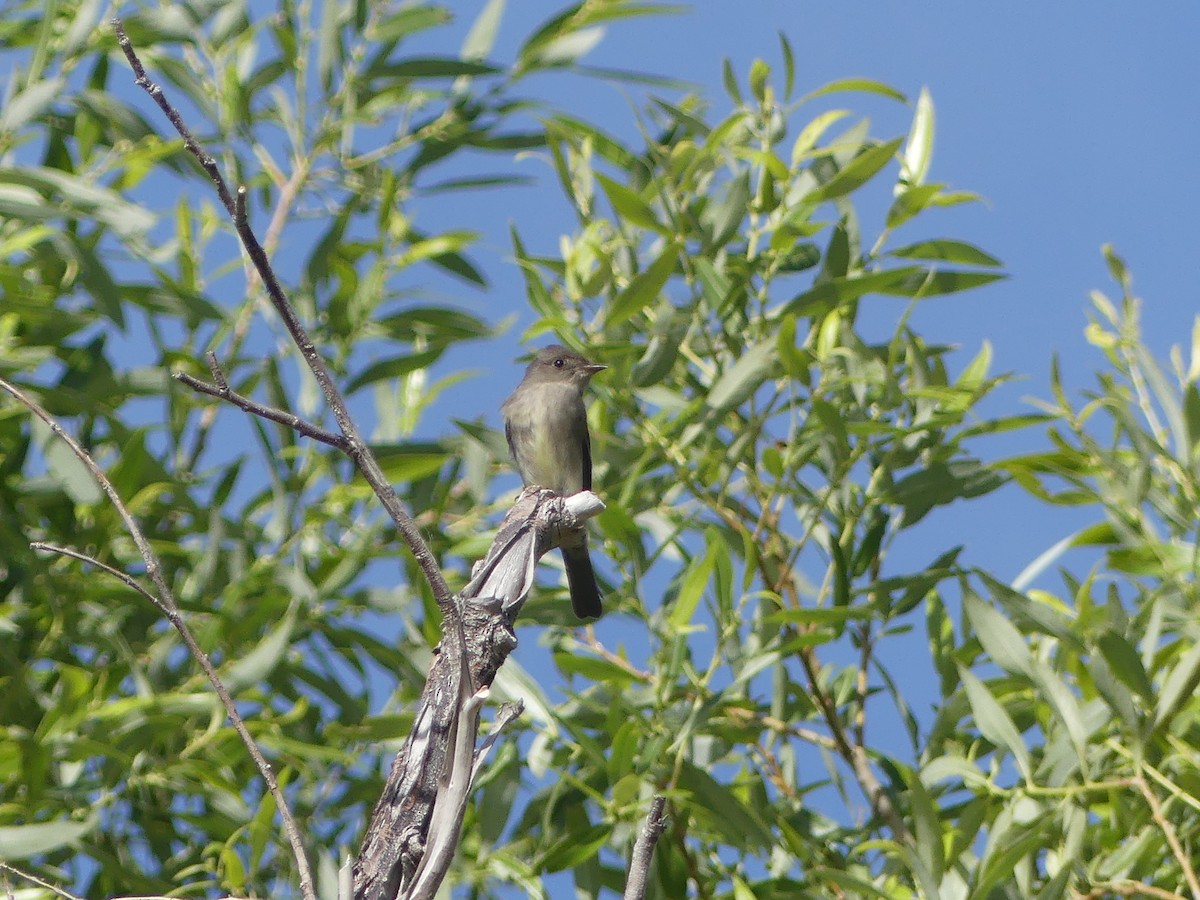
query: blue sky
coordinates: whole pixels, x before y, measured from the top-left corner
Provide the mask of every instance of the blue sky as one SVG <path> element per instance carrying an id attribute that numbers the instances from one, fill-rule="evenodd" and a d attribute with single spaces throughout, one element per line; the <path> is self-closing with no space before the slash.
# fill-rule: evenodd
<path id="1" fill-rule="evenodd" d="M 913 321 L 928 340 L 961 346 L 961 366 L 988 340 L 994 349 L 993 371 L 1017 375 L 982 407 L 989 416 L 1033 411 L 1025 397 L 1046 397 L 1051 358 L 1058 354 L 1068 388 L 1087 388 L 1104 359 L 1083 338 L 1093 288 L 1117 296 L 1099 249 L 1109 241 L 1131 266 L 1149 345 L 1161 359 L 1173 343 L 1187 342 L 1198 303 L 1192 271 L 1200 232 L 1200 186 L 1192 160 L 1200 89 L 1191 35 L 1200 34 L 1200 7 L 1178 4 L 1155 7 L 1153 16 L 1132 5 L 834 4 L 756 0 L 752 3 L 704 2 L 681 14 L 617 22 L 584 63 L 657 73 L 694 82 L 718 120 L 730 107 L 721 83 L 721 61 L 728 57 L 742 82 L 753 58 L 763 57 L 780 73 L 779 33 L 786 34 L 795 52 L 797 94 L 849 76 L 879 80 L 914 98 L 926 85 L 936 107 L 936 141 L 929 179 L 980 194 L 986 202 L 923 215 L 892 246 L 926 235 L 969 240 L 1001 259 L 1010 279 L 957 298 L 924 302 Z M 493 376 L 448 394 L 448 401 L 468 419 L 478 410 L 495 426 L 495 408 L 520 375 L 511 360 L 522 352 L 521 329 L 531 321 L 507 231 L 514 223 L 533 253 L 556 253 L 559 234 L 575 227 L 547 165 L 533 157 L 516 166 L 539 183 L 514 195 L 476 196 L 419 212 L 421 221 L 462 228 L 464 218 L 486 235 L 474 252 L 494 282 L 485 295 L 462 288 L 454 299 L 496 321 L 515 314 L 518 324 L 492 345 L 450 358 L 446 366 L 479 366 Z M 1040 552 L 1087 520 L 1070 511 L 1049 510 L 1008 489 L 990 498 L 935 512 L 922 526 L 922 538 L 941 548 L 966 540 L 972 561 L 1010 579 Z M 635 113 L 648 91 L 674 99 L 673 92 L 553 75 L 533 79 L 524 89 L 568 107 L 638 147 Z M 867 94 L 847 94 L 796 114 L 793 130 L 821 109 L 836 105 L 870 117 L 876 138 L 906 134 L 912 109 Z M 509 3 L 493 57 L 508 61 L 522 39 L 561 6 L 550 1 Z M 1028 430 L 976 448 L 991 458 L 1044 447 L 1040 434 Z M 459 4 L 460 27 L 437 33 L 435 50 L 452 54 L 482 3 Z M 861 208 L 864 234 L 879 220 Z"/>

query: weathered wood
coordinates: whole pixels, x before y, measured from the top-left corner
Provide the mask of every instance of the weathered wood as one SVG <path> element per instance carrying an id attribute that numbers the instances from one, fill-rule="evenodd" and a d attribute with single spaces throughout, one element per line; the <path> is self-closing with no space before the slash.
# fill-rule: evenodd
<path id="1" fill-rule="evenodd" d="M 374 811 L 354 867 L 354 900 L 387 900 L 411 896 L 418 885 L 422 896 L 442 882 L 457 844 L 466 792 L 470 790 L 471 762 L 478 735 L 480 705 L 496 673 L 517 643 L 513 625 L 532 585 L 536 561 L 605 507 L 594 494 L 586 492 L 564 499 L 549 491 L 527 488 L 506 517 L 485 559 L 475 566 L 472 579 L 456 599 L 460 606 L 463 631 L 461 647 L 456 636 L 446 635 L 436 649 L 411 732 L 395 760 Z M 427 847 L 435 806 L 450 817 L 439 821 L 439 847 Z M 438 859 L 422 868 L 422 861 L 428 851 Z"/>

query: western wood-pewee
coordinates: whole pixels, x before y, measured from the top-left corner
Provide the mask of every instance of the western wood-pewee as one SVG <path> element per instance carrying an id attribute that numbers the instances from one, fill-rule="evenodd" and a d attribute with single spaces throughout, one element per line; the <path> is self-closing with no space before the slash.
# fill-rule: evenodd
<path id="1" fill-rule="evenodd" d="M 537 352 L 519 385 L 501 407 L 509 449 L 524 483 L 550 489 L 565 497 L 591 488 L 590 442 L 583 393 L 591 378 L 606 366 L 592 364 L 583 356 L 561 345 L 551 345 Z M 600 617 L 602 611 L 601 600 L 586 543 L 586 532 L 561 546 L 573 610 L 580 619 Z"/>

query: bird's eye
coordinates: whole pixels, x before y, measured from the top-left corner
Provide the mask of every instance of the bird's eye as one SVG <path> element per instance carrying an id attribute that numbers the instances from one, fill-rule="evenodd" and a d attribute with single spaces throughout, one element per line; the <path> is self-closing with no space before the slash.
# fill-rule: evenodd
<path id="1" fill-rule="evenodd" d="M 561 358 L 555 358 L 553 365 L 557 368 L 562 368 L 564 364 L 564 360 Z"/>

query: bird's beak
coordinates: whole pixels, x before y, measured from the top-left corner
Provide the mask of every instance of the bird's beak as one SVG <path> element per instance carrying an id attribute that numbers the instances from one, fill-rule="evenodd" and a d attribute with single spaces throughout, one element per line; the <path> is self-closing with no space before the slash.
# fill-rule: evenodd
<path id="1" fill-rule="evenodd" d="M 603 365 L 590 364 L 581 368 L 590 376 L 592 376 L 607 368 L 607 366 Z"/>

